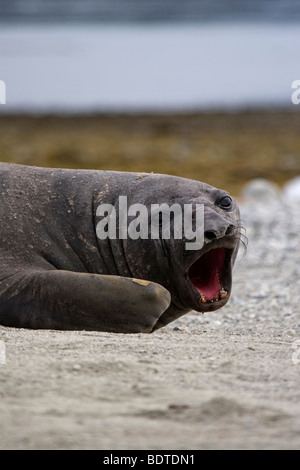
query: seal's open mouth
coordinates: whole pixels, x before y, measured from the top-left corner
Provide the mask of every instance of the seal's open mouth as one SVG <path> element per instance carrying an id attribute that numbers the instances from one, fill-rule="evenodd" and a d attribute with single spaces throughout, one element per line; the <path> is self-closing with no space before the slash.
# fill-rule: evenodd
<path id="1" fill-rule="evenodd" d="M 231 273 L 230 262 L 232 250 L 223 247 L 208 250 L 190 266 L 188 270 L 188 276 L 191 282 L 200 294 L 200 298 L 199 302 L 202 304 L 219 302 L 226 303 L 230 288 L 231 288 Z"/>

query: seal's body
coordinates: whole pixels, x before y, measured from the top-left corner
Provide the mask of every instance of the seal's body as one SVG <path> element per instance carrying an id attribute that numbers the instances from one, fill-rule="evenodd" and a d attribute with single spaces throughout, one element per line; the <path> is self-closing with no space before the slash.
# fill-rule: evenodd
<path id="1" fill-rule="evenodd" d="M 145 174 L 102 171 L 50 169 L 0 163 L 0 324 L 16 327 L 63 329 L 80 329 L 119 332 L 150 332 L 166 324 L 191 310 L 205 312 L 222 307 L 229 299 L 231 288 L 231 271 L 239 245 L 239 212 L 236 203 L 224 192 L 203 183 L 167 175 Z M 148 239 L 99 239 L 96 232 L 97 222 L 97 208 L 102 204 L 116 205 L 119 195 L 128 196 L 128 205 L 142 203 L 149 208 L 153 203 L 186 204 L 191 203 L 205 204 L 205 245 L 199 250 L 185 251 L 183 240 Z"/>

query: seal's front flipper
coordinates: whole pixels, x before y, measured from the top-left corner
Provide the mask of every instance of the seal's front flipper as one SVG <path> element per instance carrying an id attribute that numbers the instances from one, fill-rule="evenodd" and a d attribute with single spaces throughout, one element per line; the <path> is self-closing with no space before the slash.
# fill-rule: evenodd
<path id="1" fill-rule="evenodd" d="M 2 325 L 27 328 L 40 328 L 70 330 L 94 330 L 111 332 L 128 333 L 151 332 L 158 319 L 168 307 L 171 300 L 169 292 L 158 284 L 142 280 L 116 276 L 74 272 L 59 270 L 39 271 L 21 273 L 17 273 L 6 286 L 0 285 L 0 321 Z"/>

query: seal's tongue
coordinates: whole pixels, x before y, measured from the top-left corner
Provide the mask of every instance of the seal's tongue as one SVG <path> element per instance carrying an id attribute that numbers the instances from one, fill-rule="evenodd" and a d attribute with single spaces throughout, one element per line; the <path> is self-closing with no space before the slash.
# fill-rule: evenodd
<path id="1" fill-rule="evenodd" d="M 219 297 L 224 291 L 221 284 L 221 274 L 225 259 L 226 253 L 226 248 L 218 248 L 209 251 L 196 261 L 190 268 L 188 273 L 190 279 L 194 286 L 202 295 L 201 300 L 210 301 L 220 298 Z"/>

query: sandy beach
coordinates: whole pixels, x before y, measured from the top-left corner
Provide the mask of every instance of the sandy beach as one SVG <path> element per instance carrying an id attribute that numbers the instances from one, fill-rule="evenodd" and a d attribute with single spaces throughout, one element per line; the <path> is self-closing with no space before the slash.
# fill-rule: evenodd
<path id="1" fill-rule="evenodd" d="M 164 172 L 200 179 L 229 190 L 239 199 L 249 242 L 247 252 L 241 251 L 234 272 L 232 297 L 225 308 L 202 316 L 193 312 L 151 335 L 130 335 L 89 332 L 36 331 L 0 327 L 3 363 L 0 367 L 0 449 L 297 449 L 300 445 L 300 333 L 299 310 L 300 270 L 300 219 L 299 202 L 287 199 L 282 189 L 286 182 L 300 173 L 299 113 L 266 112 L 177 116 L 147 116 L 33 117 L 19 116 L 1 117 L 1 160 L 35 165 Z M 243 197 L 242 192 L 247 181 L 263 176 L 276 183 L 278 192 L 269 192 L 253 199 Z"/>

